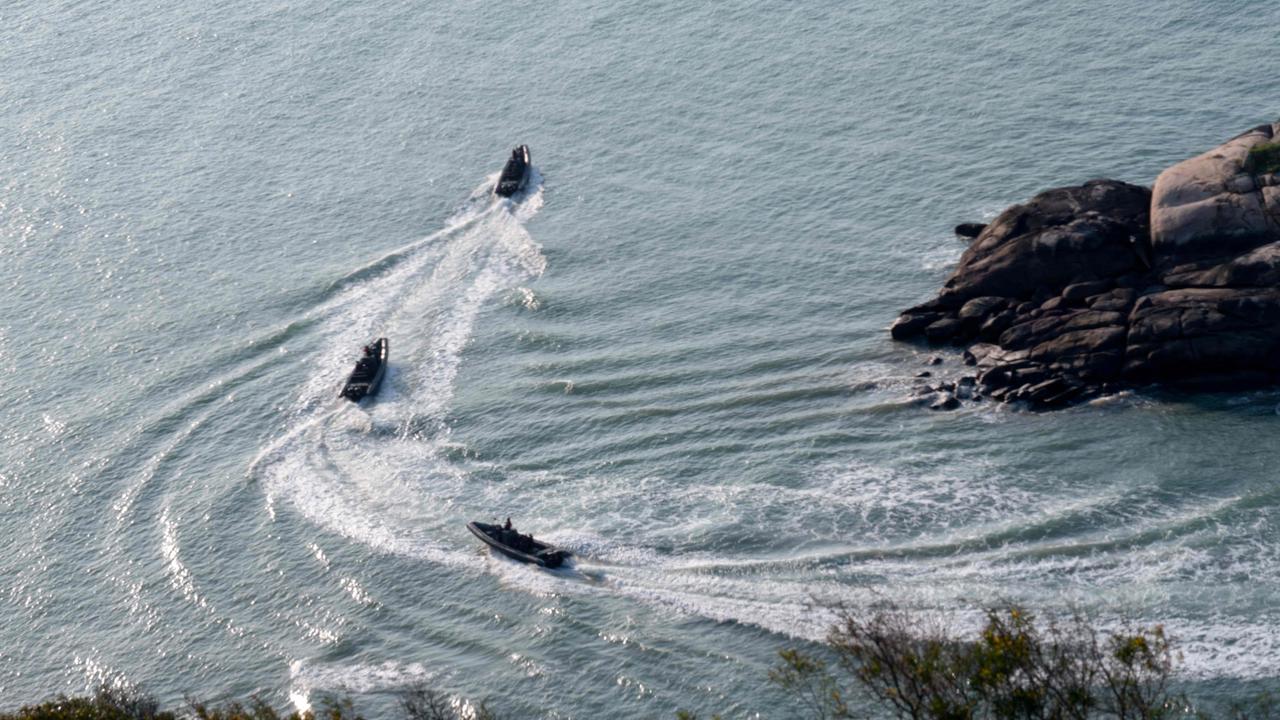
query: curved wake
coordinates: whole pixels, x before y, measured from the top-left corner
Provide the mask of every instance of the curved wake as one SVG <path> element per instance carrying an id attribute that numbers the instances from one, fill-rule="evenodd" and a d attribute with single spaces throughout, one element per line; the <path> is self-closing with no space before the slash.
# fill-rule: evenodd
<path id="1" fill-rule="evenodd" d="M 541 178 L 535 171 L 527 194 L 512 201 L 490 196 L 491 180 L 478 187 L 441 230 L 374 261 L 340 281 L 336 295 L 313 312 L 324 342 L 290 412 L 290 428 L 256 457 L 248 472 L 264 486 L 269 511 L 274 516 L 277 502 L 285 502 L 313 524 L 380 550 L 447 564 L 463 561 L 465 554 L 439 546 L 424 535 L 400 532 L 397 528 L 422 526 L 442 498 L 423 489 L 444 480 L 457 489 L 466 476 L 448 461 L 448 415 L 459 368 L 481 311 L 496 293 L 512 289 L 544 272 L 545 260 L 524 225 L 542 206 Z M 375 336 L 391 337 L 393 352 L 387 377 L 377 401 L 360 407 L 338 400 L 336 389 L 347 371 L 353 349 Z"/>

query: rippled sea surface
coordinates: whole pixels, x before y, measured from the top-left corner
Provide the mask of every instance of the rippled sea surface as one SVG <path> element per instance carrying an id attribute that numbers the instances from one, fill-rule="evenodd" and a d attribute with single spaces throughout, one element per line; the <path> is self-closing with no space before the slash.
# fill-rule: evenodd
<path id="1" fill-rule="evenodd" d="M 0 9 L 0 606 L 0 709 L 108 682 L 140 683 L 166 702 L 259 694 L 280 708 L 336 692 L 390 712 L 396 689 L 421 681 L 514 718 L 670 717 L 679 708 L 731 716 L 786 717 L 791 705 L 764 681 L 777 649 L 821 638 L 826 618 L 813 601 L 866 605 L 880 598 L 961 618 L 1004 598 L 1047 612 L 1081 607 L 1105 623 L 1162 622 L 1183 647 L 1186 671 L 1205 691 L 1228 696 L 1273 678 L 1280 663 L 1279 392 L 1200 396 L 1136 393 L 1044 416 L 991 405 L 933 414 L 909 401 L 929 350 L 890 342 L 886 329 L 899 310 L 931 296 L 963 250 L 950 226 L 987 217 L 1041 189 L 1105 176 L 1149 184 L 1162 168 L 1280 114 L 1280 81 L 1271 62 L 1280 14 L 1275 2 L 740 3 L 484 2 L 16 2 Z M 578 554 L 574 567 L 549 573 L 488 555 L 463 527 L 467 520 L 505 518 Z M 392 367 L 377 401 L 356 406 L 335 396 L 363 341 L 389 336 Z M 503 159 L 515 144 L 529 143 L 536 168 L 529 191 L 509 202 L 487 194 Z M 935 374 L 961 372 L 951 352 Z"/>

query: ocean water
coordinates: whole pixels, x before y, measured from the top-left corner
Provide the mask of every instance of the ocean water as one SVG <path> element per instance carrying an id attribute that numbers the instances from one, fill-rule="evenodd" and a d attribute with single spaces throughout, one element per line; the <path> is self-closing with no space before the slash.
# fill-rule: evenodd
<path id="1" fill-rule="evenodd" d="M 1274 681 L 1280 660 L 1279 392 L 1193 396 L 1138 392 L 1044 416 L 988 405 L 938 415 L 911 403 L 913 379 L 935 351 L 891 342 L 886 329 L 898 311 L 933 294 L 964 248 L 949 232 L 954 222 L 984 219 L 1042 189 L 1104 176 L 1148 184 L 1162 168 L 1280 114 L 1280 77 L 1269 70 L 1280 12 L 1275 2 L 1063 3 L 544 3 L 14 1 L 0 10 L 0 539 L 0 710 L 104 682 L 140 684 L 166 702 L 258 694 L 278 707 L 305 706 L 332 692 L 389 715 L 398 689 L 420 682 L 517 718 L 671 717 L 677 708 L 736 717 L 788 717 L 791 705 L 764 681 L 778 649 L 822 638 L 828 601 L 860 607 L 884 598 L 965 624 L 986 604 L 1011 599 L 1045 613 L 1084 609 L 1105 624 L 1161 621 L 1183 649 L 1185 671 L 1203 694 L 1229 698 Z M 505 518 L 578 554 L 573 568 L 548 573 L 488 555 L 464 528 L 466 520 Z M 363 341 L 389 336 L 392 368 L 377 401 L 355 406 L 335 396 Z M 515 144 L 529 143 L 536 168 L 529 191 L 508 202 L 487 194 L 503 159 Z M 960 374 L 954 352 L 934 373 Z"/>

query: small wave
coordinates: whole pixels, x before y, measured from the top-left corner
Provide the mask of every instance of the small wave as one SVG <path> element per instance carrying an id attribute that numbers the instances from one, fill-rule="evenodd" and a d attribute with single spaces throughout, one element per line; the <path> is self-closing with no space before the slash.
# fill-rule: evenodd
<path id="1" fill-rule="evenodd" d="M 296 660 L 290 663 L 290 679 L 289 698 L 299 713 L 311 711 L 311 694 L 320 690 L 345 693 L 368 693 L 379 690 L 409 687 L 437 677 L 437 673 L 428 670 L 421 663 L 400 663 L 393 661 L 378 663 L 360 663 L 347 665 L 333 664 L 302 660 Z"/>
<path id="2" fill-rule="evenodd" d="M 188 602 L 207 610 L 208 604 L 197 590 L 190 572 L 180 558 L 176 526 L 169 516 L 169 511 L 166 506 L 161 512 L 160 521 L 162 532 L 162 537 L 160 549 L 173 585 L 183 596 Z"/>
<path id="3" fill-rule="evenodd" d="M 194 575 L 182 559 L 178 533 L 178 524 L 170 515 L 170 508 L 166 505 L 161 510 L 159 519 L 161 535 L 160 553 L 166 564 L 166 571 L 170 578 L 171 585 L 189 605 L 198 609 L 210 618 L 214 624 L 223 628 L 230 636 L 241 639 L 252 638 L 246 629 L 221 612 L 210 603 L 199 590 Z M 268 650 L 272 650 L 268 644 L 259 643 L 255 638 L 254 642 Z"/>

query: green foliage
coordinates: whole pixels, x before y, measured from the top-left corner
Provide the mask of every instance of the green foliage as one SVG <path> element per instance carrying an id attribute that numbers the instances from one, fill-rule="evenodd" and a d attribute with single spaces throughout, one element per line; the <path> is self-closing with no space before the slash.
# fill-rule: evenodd
<path id="1" fill-rule="evenodd" d="M 63 696 L 38 705 L 26 706 L 13 713 L 0 713 L 0 720 L 177 720 L 172 712 L 159 711 L 156 701 L 134 690 L 103 686 L 91 697 L 70 698 Z"/>
<path id="2" fill-rule="evenodd" d="M 341 700 L 327 699 L 321 702 L 318 711 L 294 712 L 287 715 L 281 714 L 264 701 L 254 696 L 247 704 L 234 701 L 211 707 L 195 701 L 189 701 L 189 707 L 192 716 L 197 720 L 364 720 L 362 716 L 356 713 L 350 700 L 345 699 Z"/>
<path id="3" fill-rule="evenodd" d="M 401 706 L 405 713 L 406 717 L 412 720 L 450 720 L 454 715 L 451 704 L 446 696 L 423 685 L 417 685 L 404 693 L 400 700 Z"/>
<path id="4" fill-rule="evenodd" d="M 400 703 L 408 720 L 464 720 L 497 720 L 497 716 L 492 713 L 484 702 L 470 709 L 469 713 L 464 714 L 460 708 L 455 708 L 448 696 L 438 691 L 433 690 L 422 684 L 418 684 L 404 691 L 401 696 Z"/>
<path id="5" fill-rule="evenodd" d="M 189 701 L 190 710 L 197 720 L 282 720 L 287 716 L 287 720 L 303 720 L 302 716 L 296 712 L 283 716 L 258 697 L 254 697 L 246 704 L 233 701 L 220 706 L 211 707 L 196 701 Z"/>
<path id="6" fill-rule="evenodd" d="M 1252 173 L 1257 175 L 1280 172 L 1280 141 L 1257 145 L 1249 151 L 1247 166 Z"/>
<path id="7" fill-rule="evenodd" d="M 820 720 L 830 720 L 852 717 L 846 704 L 838 684 L 822 660 L 805 655 L 795 650 L 787 649 L 778 653 L 784 662 L 769 672 L 769 680 L 795 697 L 811 716 Z"/>
<path id="8" fill-rule="evenodd" d="M 103 687 L 91 697 L 60 698 L 38 705 L 26 706 L 13 713 L 0 713 L 0 720 L 177 720 L 190 718 L 194 720 L 366 720 L 355 709 L 349 699 L 323 699 L 316 710 L 283 714 L 256 696 L 246 702 L 232 701 L 218 705 L 210 705 L 189 699 L 186 712 L 178 714 L 160 710 L 155 700 L 138 692 Z M 497 716 L 483 703 L 466 709 L 456 708 L 445 694 L 418 685 L 403 692 L 401 698 L 401 707 L 407 720 L 498 720 Z"/>
<path id="9" fill-rule="evenodd" d="M 1161 626 L 1103 635 L 1079 615 L 1064 623 L 1041 623 L 1018 607 L 989 609 L 982 629 L 973 638 L 959 638 L 939 623 L 892 608 L 861 615 L 844 610 L 826 642 L 844 672 L 866 695 L 888 707 L 900 718 L 915 720 L 1083 720 L 1109 716 L 1122 720 L 1161 720 L 1186 703 L 1168 690 L 1174 655 Z M 791 650 L 781 652 L 782 664 L 769 674 L 772 681 L 795 697 L 811 718 L 851 718 L 848 701 L 839 689 L 837 680 L 822 661 Z"/>

